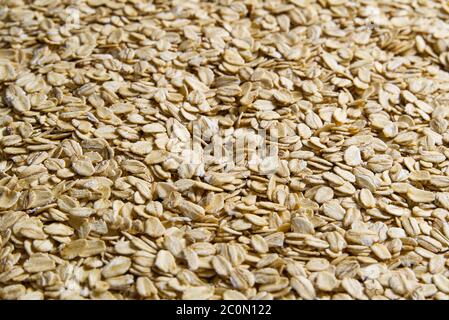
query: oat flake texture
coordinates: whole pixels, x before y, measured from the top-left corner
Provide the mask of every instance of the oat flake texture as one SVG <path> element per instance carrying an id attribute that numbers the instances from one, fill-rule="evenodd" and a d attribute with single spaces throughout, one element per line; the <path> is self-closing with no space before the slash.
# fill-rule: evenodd
<path id="1" fill-rule="evenodd" d="M 0 299 L 361 299 L 415 299 L 444 300 L 449 298 L 449 2 L 426 0 L 238 0 L 153 0 L 1 0 L 0 15 Z"/>

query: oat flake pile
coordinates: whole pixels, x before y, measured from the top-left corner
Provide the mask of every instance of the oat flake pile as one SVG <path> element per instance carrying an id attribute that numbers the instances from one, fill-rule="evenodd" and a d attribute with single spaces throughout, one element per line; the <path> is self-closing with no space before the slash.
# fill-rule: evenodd
<path id="1" fill-rule="evenodd" d="M 1 0 L 0 17 L 0 299 L 449 299 L 449 272 L 449 4 L 445 1 L 244 0 L 240 1 L 42 0 Z M 236 159 L 206 155 L 206 147 L 223 148 L 226 144 L 239 155 Z M 255 148 L 262 142 L 274 149 L 275 155 L 259 158 Z M 200 146 L 193 152 L 184 152 L 192 139 Z"/>

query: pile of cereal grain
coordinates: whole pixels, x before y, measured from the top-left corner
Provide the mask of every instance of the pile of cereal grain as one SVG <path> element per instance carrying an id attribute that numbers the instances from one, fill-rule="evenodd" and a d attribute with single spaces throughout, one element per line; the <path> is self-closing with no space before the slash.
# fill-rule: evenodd
<path id="1" fill-rule="evenodd" d="M 449 299 L 449 5 L 445 1 L 313 0 L 173 0 L 3 0 L 0 15 L 0 299 Z"/>

